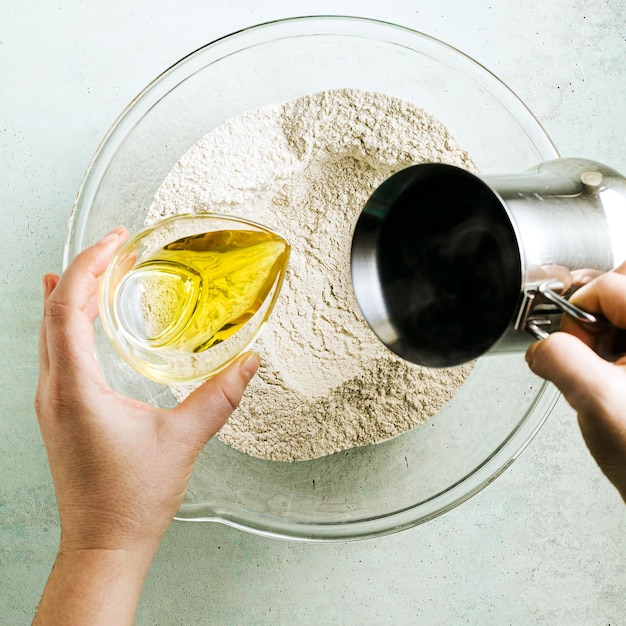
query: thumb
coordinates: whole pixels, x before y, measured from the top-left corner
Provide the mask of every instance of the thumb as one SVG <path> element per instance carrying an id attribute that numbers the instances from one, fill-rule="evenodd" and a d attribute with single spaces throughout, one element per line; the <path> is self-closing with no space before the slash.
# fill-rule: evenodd
<path id="1" fill-rule="evenodd" d="M 626 423 L 623 406 L 624 388 L 622 367 L 604 360 L 593 352 L 584 342 L 566 333 L 558 332 L 531 346 L 526 355 L 532 371 L 553 382 L 562 392 L 565 398 L 577 413 L 582 435 L 590 451 L 605 474 L 618 489 L 626 501 Z"/>
<path id="2" fill-rule="evenodd" d="M 557 386 L 570 405 L 579 413 L 596 412 L 606 405 L 608 399 L 603 397 L 602 389 L 607 389 L 608 385 L 599 385 L 598 381 L 609 381 L 614 376 L 614 366 L 596 354 L 592 349 L 579 339 L 568 333 L 556 332 L 545 339 L 534 343 L 527 351 L 526 358 L 530 368 L 535 374 L 552 382 Z"/>
<path id="3" fill-rule="evenodd" d="M 243 355 L 225 369 L 204 383 L 191 394 L 175 409 L 171 413 L 175 414 L 175 419 L 169 422 L 173 425 L 179 425 L 191 431 L 192 437 L 202 446 L 217 433 L 237 407 L 249 382 L 257 371 L 260 363 L 260 356 L 252 351 Z"/>

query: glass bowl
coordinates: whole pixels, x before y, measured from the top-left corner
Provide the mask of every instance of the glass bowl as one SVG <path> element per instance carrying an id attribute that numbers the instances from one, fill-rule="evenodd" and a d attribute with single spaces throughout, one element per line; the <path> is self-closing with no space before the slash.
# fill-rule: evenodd
<path id="1" fill-rule="evenodd" d="M 460 52 L 435 39 L 400 26 L 354 17 L 303 17 L 263 24 L 224 37 L 190 54 L 161 75 L 135 98 L 106 135 L 86 174 L 70 218 L 64 264 L 120 223 L 134 233 L 141 229 L 157 189 L 179 158 L 198 140 L 225 120 L 257 106 L 280 103 L 322 90 L 349 87 L 384 93 L 413 102 L 441 120 L 477 163 L 482 173 L 517 172 L 559 155 L 543 130 L 521 101 L 490 72 Z M 418 428 L 380 444 L 357 448 L 309 461 L 287 463 L 264 460 L 245 455 L 213 438 L 199 457 L 177 519 L 219 522 L 267 536 L 316 541 L 344 540 L 377 536 L 417 525 L 449 510 L 485 487 L 516 458 L 544 422 L 559 395 L 555 389 L 530 373 L 521 355 L 481 357 L 463 387 L 440 412 Z M 97 326 L 96 355 L 110 383 L 117 391 L 163 408 L 177 404 L 168 387 L 146 379 L 129 367 L 117 354 L 101 328 Z"/>

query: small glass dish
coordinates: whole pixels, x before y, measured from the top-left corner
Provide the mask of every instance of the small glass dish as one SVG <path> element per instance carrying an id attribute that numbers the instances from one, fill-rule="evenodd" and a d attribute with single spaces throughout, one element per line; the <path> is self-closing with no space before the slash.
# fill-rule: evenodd
<path id="1" fill-rule="evenodd" d="M 259 224 L 238 218 L 211 214 L 186 214 L 168 218 L 140 231 L 117 250 L 104 273 L 99 289 L 99 309 L 101 322 L 105 332 L 120 356 L 138 372 L 159 383 L 193 383 L 207 379 L 223 369 L 251 345 L 270 315 L 282 284 L 289 255 L 289 244 L 278 234 Z"/>

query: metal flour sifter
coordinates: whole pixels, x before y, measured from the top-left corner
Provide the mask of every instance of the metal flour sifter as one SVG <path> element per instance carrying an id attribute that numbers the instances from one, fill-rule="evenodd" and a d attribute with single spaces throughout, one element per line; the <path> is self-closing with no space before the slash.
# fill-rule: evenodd
<path id="1" fill-rule="evenodd" d="M 574 291 L 595 275 L 612 270 L 626 260 L 626 179 L 613 169 L 594 161 L 572 158 L 547 161 L 526 172 L 509 175 L 477 176 L 454 166 L 434 163 L 411 166 L 391 176 L 372 194 L 359 217 L 353 237 L 351 256 L 353 288 L 360 308 L 369 325 L 384 344 L 406 360 L 429 367 L 448 367 L 470 361 L 484 354 L 523 351 L 533 341 L 559 329 L 563 312 L 589 324 L 608 324 L 602 317 L 582 310 L 567 300 Z"/>

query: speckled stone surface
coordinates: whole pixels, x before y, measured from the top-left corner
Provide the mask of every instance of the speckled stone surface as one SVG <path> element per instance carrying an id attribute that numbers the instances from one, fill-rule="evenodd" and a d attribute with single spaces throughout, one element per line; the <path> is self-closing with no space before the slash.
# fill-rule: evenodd
<path id="1" fill-rule="evenodd" d="M 626 5 L 620 0 L 553 0 L 545 3 L 468 0 L 412 1 L 327 0 L 294 4 L 281 0 L 222 2 L 151 0 L 98 2 L 33 0 L 27 3 L 4 3 L 0 14 L 0 200 L 5 237 L 0 248 L 0 382 L 0 625 L 29 624 L 53 559 L 59 534 L 53 489 L 32 405 L 37 375 L 37 335 L 40 312 L 40 275 L 49 270 L 59 271 L 69 211 L 84 172 L 102 136 L 132 97 L 163 69 L 206 42 L 254 23 L 300 14 L 356 14 L 401 23 L 444 40 L 483 63 L 513 89 L 536 115 L 563 155 L 592 157 L 626 173 Z M 516 462 L 490 486 L 458 508 L 423 526 L 376 540 L 337 544 L 298 544 L 261 538 L 219 525 L 174 523 L 168 532 L 150 572 L 139 609 L 138 624 L 489 624 L 612 625 L 626 623 L 626 509 L 584 448 L 572 410 L 561 399 L 541 432 Z"/>

